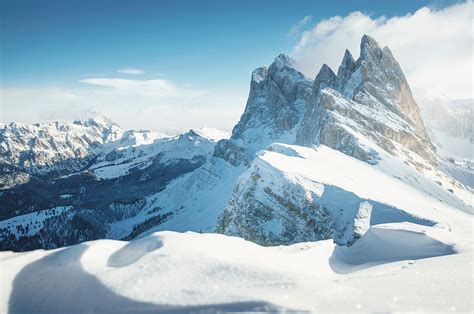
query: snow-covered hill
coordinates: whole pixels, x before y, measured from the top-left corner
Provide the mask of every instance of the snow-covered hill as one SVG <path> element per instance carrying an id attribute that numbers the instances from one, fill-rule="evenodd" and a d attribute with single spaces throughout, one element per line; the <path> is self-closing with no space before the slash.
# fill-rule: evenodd
<path id="1" fill-rule="evenodd" d="M 459 234 L 461 241 L 447 229 L 405 223 L 379 225 L 372 228 L 351 247 L 339 247 L 330 240 L 295 244 L 290 246 L 262 247 L 239 238 L 215 234 L 160 232 L 138 240 L 129 242 L 106 240 L 93 241 L 62 249 L 47 251 L 39 250 L 27 253 L 0 252 L 0 313 L 70 313 L 74 312 L 127 313 L 251 312 L 300 311 L 324 312 L 329 311 L 358 312 L 471 312 L 473 308 L 472 293 L 472 234 Z"/>

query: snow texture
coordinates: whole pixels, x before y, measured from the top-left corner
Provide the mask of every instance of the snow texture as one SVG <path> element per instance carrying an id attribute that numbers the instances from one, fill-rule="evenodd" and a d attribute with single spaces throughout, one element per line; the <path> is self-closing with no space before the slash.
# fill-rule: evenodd
<path id="1" fill-rule="evenodd" d="M 454 311 L 469 312 L 473 310 L 472 297 L 472 240 L 467 243 L 454 243 L 446 229 L 422 227 L 407 223 L 375 225 L 352 247 L 339 247 L 330 241 L 310 242 L 278 247 L 262 247 L 238 238 L 215 234 L 160 232 L 132 242 L 101 240 L 56 250 L 25 253 L 0 252 L 1 280 L 1 313 L 59 313 L 80 312 L 123 313 L 161 312 L 166 313 L 247 311 L 281 311 L 285 310 L 312 311 L 376 312 L 385 311 Z"/>

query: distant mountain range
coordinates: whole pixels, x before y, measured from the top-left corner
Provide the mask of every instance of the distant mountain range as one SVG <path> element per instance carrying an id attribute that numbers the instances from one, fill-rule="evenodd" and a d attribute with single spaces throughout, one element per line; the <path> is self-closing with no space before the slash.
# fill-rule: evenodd
<path id="1" fill-rule="evenodd" d="M 313 81 L 297 70 L 292 59 L 280 54 L 269 67 L 260 67 L 252 72 L 249 96 L 245 110 L 231 134 L 218 130 L 202 128 L 173 137 L 150 131 L 125 131 L 108 119 L 99 116 L 67 123 L 10 124 L 0 127 L 0 249 L 22 251 L 40 248 L 50 249 L 95 239 L 136 239 L 160 230 L 215 232 L 239 236 L 262 245 L 284 244 L 333 238 L 337 244 L 350 246 L 366 232 L 372 224 L 407 222 L 427 226 L 442 225 L 448 228 L 467 212 L 473 214 L 472 111 L 468 105 L 454 112 L 451 106 L 434 107 L 421 113 L 401 68 L 388 47 L 382 47 L 371 37 L 363 36 L 357 61 L 347 49 L 337 72 L 324 64 Z M 451 150 L 447 144 L 442 144 L 443 136 L 460 139 L 470 146 L 461 152 L 447 153 Z"/>

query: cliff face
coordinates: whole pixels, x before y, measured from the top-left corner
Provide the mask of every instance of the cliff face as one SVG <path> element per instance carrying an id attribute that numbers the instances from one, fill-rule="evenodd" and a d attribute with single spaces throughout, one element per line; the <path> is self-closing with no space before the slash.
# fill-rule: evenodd
<path id="1" fill-rule="evenodd" d="M 297 130 L 307 110 L 312 91 L 312 82 L 299 72 L 293 68 L 293 62 L 287 55 L 279 55 L 274 61 L 270 67 L 257 68 L 252 74 L 249 96 L 245 110 L 239 122 L 234 128 L 230 139 L 221 141 L 217 144 L 214 155 L 222 158 L 234 165 L 248 165 L 254 157 L 256 152 L 274 142 L 286 142 L 291 143 L 295 141 Z"/>
<path id="2" fill-rule="evenodd" d="M 380 147 L 392 155 L 400 154 L 397 148 L 398 144 L 419 155 L 430 163 L 435 163 L 433 148 L 425 129 L 419 110 L 401 68 L 388 47 L 381 48 L 376 41 L 368 36 L 364 36 L 361 41 L 361 53 L 359 58 L 356 62 L 347 49 L 336 75 L 327 65 L 323 65 L 314 82 L 312 95 L 308 111 L 298 132 L 297 143 L 306 146 L 323 144 L 339 150 L 351 156 L 370 163 L 376 163 L 377 157 L 370 145 L 366 145 L 360 138 L 368 138 L 370 142 Z"/>

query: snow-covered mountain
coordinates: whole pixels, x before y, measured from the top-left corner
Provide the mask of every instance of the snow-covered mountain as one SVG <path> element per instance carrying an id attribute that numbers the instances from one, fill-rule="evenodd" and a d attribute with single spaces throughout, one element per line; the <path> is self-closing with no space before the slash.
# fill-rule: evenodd
<path id="1" fill-rule="evenodd" d="M 438 149 L 438 154 L 457 159 L 463 159 L 474 160 L 474 99 L 455 100 L 441 99 L 425 99 L 422 99 L 422 110 L 423 118 L 427 125 L 430 135 Z"/>
<path id="2" fill-rule="evenodd" d="M 321 165 L 328 168 L 336 179 L 338 169 L 344 169 L 345 175 L 355 182 L 365 173 L 377 169 L 369 178 L 375 181 L 379 172 L 397 179 L 408 187 L 413 187 L 425 194 L 451 206 L 472 212 L 472 190 L 446 174 L 441 166 L 426 131 L 418 108 L 400 66 L 387 47 L 381 48 L 374 39 L 364 35 L 361 41 L 361 54 L 357 61 L 346 51 L 336 75 L 327 65 L 323 65 L 314 81 L 311 95 L 301 107 L 302 117 L 299 124 L 295 122 L 296 138 L 281 142 L 311 147 L 316 144 L 321 151 L 327 146 L 374 166 L 372 167 L 342 162 L 348 157 L 316 158 L 319 163 L 310 163 L 311 157 L 303 157 L 297 147 L 271 146 L 253 160 L 248 170 L 240 177 L 226 208 L 219 218 L 217 230 L 230 235 L 237 235 L 261 244 L 281 244 L 330 238 L 341 244 L 350 244 L 359 237 L 358 216 L 364 206 L 370 206 L 373 216 L 365 217 L 372 224 L 402 220 L 409 221 L 419 218 L 430 219 L 430 214 L 413 214 L 413 203 L 400 204 L 386 199 L 365 197 L 362 192 L 355 193 L 354 187 L 342 187 L 342 181 L 331 181 L 330 186 L 321 177 L 321 172 L 310 176 L 312 170 Z M 295 175 L 284 170 L 281 165 L 289 166 L 293 162 L 286 158 L 267 160 L 261 158 L 276 150 L 284 156 L 296 157 L 294 163 L 308 162 L 307 170 Z M 265 102 L 248 105 L 230 140 L 245 141 L 240 139 L 241 129 L 248 115 L 255 116 L 260 110 L 257 105 Z M 293 72 L 286 70 L 287 80 L 297 83 L 298 73 L 293 68 Z M 274 90 L 268 89 L 265 94 L 267 101 L 274 98 Z M 278 56 L 271 68 L 281 63 L 282 58 Z M 251 127 L 246 130 L 252 134 L 259 134 Z M 293 94 L 283 93 L 283 98 L 291 98 Z M 387 186 L 384 190 L 394 190 Z"/>
<path id="3" fill-rule="evenodd" d="M 293 62 L 287 55 L 279 55 L 274 61 L 270 67 L 262 67 L 253 71 L 251 78 L 249 98 L 244 112 L 240 120 L 233 130 L 231 139 L 219 141 L 214 155 L 223 159 L 234 165 L 248 165 L 255 156 L 256 152 L 274 142 L 292 143 L 296 141 L 297 130 L 308 109 L 308 105 L 311 94 L 311 81 L 293 67 Z"/>
<path id="4" fill-rule="evenodd" d="M 72 123 L 53 123 L 29 126 L 23 126 L 21 130 L 34 130 L 38 133 L 30 133 L 32 146 L 22 147 L 17 143 L 19 140 L 26 141 L 21 133 L 10 130 L 10 125 L 5 128 L 6 137 L 5 146 L 10 148 L 5 155 L 15 153 L 20 156 L 31 155 L 28 161 L 29 168 L 20 168 L 26 173 L 31 174 L 26 181 L 12 181 L 13 187 L 2 190 L 0 194 L 0 224 L 1 248 L 6 249 L 25 250 L 37 248 L 53 248 L 93 239 L 108 237 L 133 238 L 137 233 L 166 220 L 167 215 L 161 215 L 159 207 L 149 208 L 147 197 L 161 190 L 171 181 L 198 168 L 212 157 L 216 141 L 227 135 L 222 131 L 206 128 L 188 132 L 172 137 L 155 132 L 141 130 L 124 132 L 113 123 L 108 122 L 117 133 L 111 139 L 108 133 L 97 127 L 104 120 L 100 118 Z M 134 217 L 143 210 L 143 220 L 131 225 L 126 234 L 115 229 L 114 223 Z M 60 154 L 54 156 L 54 148 L 59 145 L 63 148 Z M 63 126 L 59 135 L 54 132 L 58 126 Z M 68 131 L 71 127 L 75 131 L 73 139 Z M 18 160 L 25 160 L 21 158 L 12 160 L 23 166 Z M 96 135 L 94 142 L 87 136 Z M 67 155 L 77 153 L 73 156 Z"/>
<path id="5" fill-rule="evenodd" d="M 24 250 L 38 247 L 51 248 L 96 238 L 129 239 L 139 238 L 160 230 L 215 232 L 239 236 L 263 245 L 284 244 L 333 238 L 339 245 L 352 245 L 373 225 L 382 223 L 409 222 L 426 226 L 442 225 L 452 227 L 451 217 L 473 211 L 471 176 L 464 168 L 456 168 L 437 154 L 425 128 L 420 111 L 401 68 L 388 48 L 379 46 L 375 39 L 365 36 L 361 40 L 360 55 L 356 61 L 349 51 L 345 52 L 337 74 L 325 64 L 314 80 L 307 78 L 295 68 L 295 64 L 288 56 L 279 55 L 269 67 L 260 67 L 252 72 L 249 96 L 245 110 L 230 137 L 224 132 L 202 128 L 173 137 L 147 131 L 122 131 L 109 121 L 102 130 L 99 122 L 75 123 L 80 127 L 97 133 L 97 144 L 84 147 L 84 162 L 58 176 L 57 171 L 46 177 L 36 175 L 35 180 L 1 191 L 0 230 L 4 249 Z M 33 168 L 56 169 L 53 161 L 36 164 L 33 158 Z M 50 131 L 41 138 L 47 142 L 56 141 Z M 25 155 L 31 148 L 18 146 L 18 155 Z M 295 170 L 294 166 L 302 164 L 307 168 Z"/>
<path id="6" fill-rule="evenodd" d="M 350 245 L 363 235 L 372 225 L 405 221 L 425 226 L 443 224 L 449 227 L 456 224 L 454 220 L 461 221 L 465 215 L 462 211 L 472 212 L 472 208 L 468 206 L 434 182 L 420 175 L 412 168 L 387 154 L 381 156 L 380 164 L 374 166 L 360 161 L 323 145 L 315 149 L 292 145 L 274 144 L 267 150 L 261 152 L 248 169 L 240 177 L 229 202 L 219 220 L 217 230 L 225 234 L 239 236 L 263 245 L 294 243 L 331 238 L 340 245 Z M 416 180 L 418 185 L 405 183 L 409 178 Z"/>
<path id="7" fill-rule="evenodd" d="M 0 129 L 0 162 L 1 166 L 0 181 L 0 188 L 7 188 L 19 184 L 28 182 L 32 176 L 55 176 L 80 170 L 88 164 L 94 157 L 98 153 L 96 149 L 101 145 L 121 138 L 123 131 L 120 127 L 107 118 L 96 116 L 96 117 L 78 120 L 71 123 L 54 122 L 50 123 L 41 123 L 30 125 L 15 123 L 4 125 Z"/>
<path id="8" fill-rule="evenodd" d="M 153 197 L 155 203 L 174 216 L 169 221 L 152 229 L 148 233 L 161 230 L 193 231 L 217 231 L 246 238 L 261 244 L 281 244 L 329 238 L 335 238 L 340 244 L 353 242 L 357 225 L 354 221 L 361 203 L 367 200 L 359 195 L 352 204 L 341 207 L 336 194 L 322 196 L 322 185 L 317 176 L 290 180 L 282 169 L 261 161 L 259 150 L 274 150 L 276 142 L 312 147 L 325 145 L 371 165 L 376 169 L 429 196 L 441 200 L 450 206 L 472 212 L 472 189 L 447 175 L 438 162 L 438 158 L 426 132 L 417 106 L 401 69 L 388 48 L 380 48 L 374 40 L 365 35 L 361 41 L 361 55 L 356 62 L 347 50 L 337 76 L 328 66 L 323 66 L 313 83 L 293 68 L 291 58 L 279 55 L 270 67 L 259 68 L 252 73 L 249 98 L 246 108 L 230 139 L 217 143 L 213 159 L 195 172 L 168 187 Z M 383 200 L 385 222 L 410 220 L 412 205 L 407 203 L 403 207 Z M 327 159 L 324 165 L 330 169 L 337 166 Z M 304 185 L 298 180 L 314 182 L 313 186 Z M 363 174 L 364 169 L 354 169 L 355 174 Z M 292 112 L 290 120 L 286 119 L 285 112 Z M 343 189 L 345 193 L 353 195 L 354 191 Z M 353 180 L 359 180 L 357 175 L 352 175 Z M 338 183 L 334 181 L 335 188 L 340 188 Z M 291 155 L 293 150 L 283 150 Z"/>

